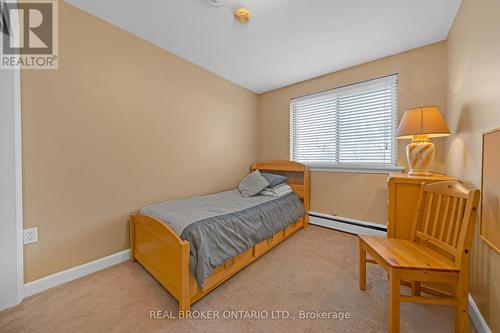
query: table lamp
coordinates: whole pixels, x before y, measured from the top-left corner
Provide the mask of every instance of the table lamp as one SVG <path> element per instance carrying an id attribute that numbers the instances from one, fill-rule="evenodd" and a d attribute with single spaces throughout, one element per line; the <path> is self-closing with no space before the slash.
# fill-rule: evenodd
<path id="1" fill-rule="evenodd" d="M 429 141 L 429 138 L 442 137 L 450 135 L 449 130 L 437 107 L 427 107 L 415 108 L 405 112 L 398 128 L 396 135 L 398 139 L 412 139 L 411 143 L 406 146 L 406 155 L 410 168 L 409 175 L 419 176 L 426 175 L 433 175 L 428 169 L 434 159 L 435 151 L 435 147 L 433 143 Z"/>

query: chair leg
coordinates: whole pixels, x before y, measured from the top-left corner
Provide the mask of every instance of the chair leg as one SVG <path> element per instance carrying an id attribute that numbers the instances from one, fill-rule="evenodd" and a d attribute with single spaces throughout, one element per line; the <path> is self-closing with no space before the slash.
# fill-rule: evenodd
<path id="1" fill-rule="evenodd" d="M 420 296 L 421 292 L 421 286 L 420 281 L 413 281 L 411 286 L 412 290 L 412 295 L 415 296 Z"/>
<path id="2" fill-rule="evenodd" d="M 400 272 L 396 270 L 391 269 L 389 273 L 389 333 L 398 333 L 400 330 Z"/>
<path id="3" fill-rule="evenodd" d="M 459 278 L 459 282 L 457 285 L 456 293 L 457 302 L 455 316 L 455 333 L 467 333 L 468 331 L 468 284 L 467 277 L 463 276 L 466 275 L 462 273 Z"/>
<path id="4" fill-rule="evenodd" d="M 366 288 L 366 252 L 363 248 L 361 238 L 359 241 L 359 289 L 364 291 Z"/>

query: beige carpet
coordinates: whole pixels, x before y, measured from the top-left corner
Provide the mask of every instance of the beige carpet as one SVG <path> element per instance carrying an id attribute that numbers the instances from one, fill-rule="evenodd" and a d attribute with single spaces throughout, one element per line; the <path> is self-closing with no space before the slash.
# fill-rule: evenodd
<path id="1" fill-rule="evenodd" d="M 69 283 L 29 298 L 16 307 L 0 312 L 0 332 L 323 332 L 387 332 L 387 277 L 378 266 L 369 265 L 367 291 L 360 292 L 357 285 L 357 240 L 355 236 L 313 226 L 299 232 L 245 269 L 193 306 L 192 311 L 214 310 L 221 317 L 228 316 L 229 310 L 260 311 L 260 316 L 271 316 L 273 311 L 283 311 L 296 319 L 205 319 L 189 320 L 167 319 L 150 319 L 150 310 L 177 310 L 177 302 L 137 263 L 124 263 Z M 454 332 L 454 313 L 452 307 L 414 304 L 401 304 L 401 332 Z M 304 311 L 349 312 L 352 318 L 341 321 L 334 319 L 298 319 L 300 310 Z M 470 323 L 470 331 L 475 332 Z M 249 315 L 246 311 L 240 314 Z"/>

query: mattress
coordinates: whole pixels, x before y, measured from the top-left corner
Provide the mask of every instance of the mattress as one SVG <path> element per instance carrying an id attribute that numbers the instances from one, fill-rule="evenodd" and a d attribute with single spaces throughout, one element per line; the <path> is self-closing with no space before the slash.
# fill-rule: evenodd
<path id="1" fill-rule="evenodd" d="M 200 287 L 215 268 L 233 257 L 240 254 L 283 229 L 306 213 L 300 200 L 295 193 L 290 193 L 281 197 L 259 195 L 247 198 L 242 197 L 238 189 L 228 191 L 185 199 L 169 201 L 154 204 L 141 209 L 141 214 L 153 217 L 165 224 L 177 233 L 181 239 L 190 241 L 190 270 Z"/>

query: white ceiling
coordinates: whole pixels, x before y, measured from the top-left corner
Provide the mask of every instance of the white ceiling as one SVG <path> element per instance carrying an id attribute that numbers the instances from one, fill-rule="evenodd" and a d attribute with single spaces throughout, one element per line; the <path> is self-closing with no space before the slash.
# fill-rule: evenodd
<path id="1" fill-rule="evenodd" d="M 445 39 L 462 0 L 234 0 L 224 7 L 212 6 L 208 0 L 67 0 L 65 1 L 147 40 L 256 93 L 261 93 L 335 71 Z M 246 27 L 233 21 L 232 12 L 237 6 L 246 6 L 252 12 L 252 20 Z"/>

